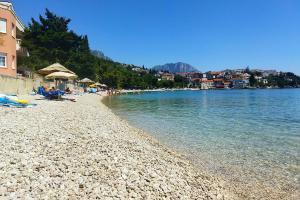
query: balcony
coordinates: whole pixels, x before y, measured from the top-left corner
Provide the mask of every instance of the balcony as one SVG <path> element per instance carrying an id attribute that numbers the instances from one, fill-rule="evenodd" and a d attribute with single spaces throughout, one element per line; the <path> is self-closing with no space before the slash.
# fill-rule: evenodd
<path id="1" fill-rule="evenodd" d="M 22 40 L 20 39 L 16 39 L 16 48 L 17 54 L 23 56 L 27 56 L 28 58 L 29 54 L 29 53 L 25 47 L 24 49 L 21 45 Z"/>
<path id="2" fill-rule="evenodd" d="M 21 48 L 21 39 L 16 39 L 16 49 L 18 52 Z"/>

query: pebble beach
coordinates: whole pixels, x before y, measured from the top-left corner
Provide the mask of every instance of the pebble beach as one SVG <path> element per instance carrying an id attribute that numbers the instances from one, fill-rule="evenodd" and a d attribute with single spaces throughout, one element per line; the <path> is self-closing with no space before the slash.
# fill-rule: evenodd
<path id="1" fill-rule="evenodd" d="M 171 149 L 162 145 L 156 140 L 142 131 L 132 126 L 117 116 L 101 102 L 102 96 L 90 94 L 78 97 L 78 102 L 62 101 L 34 100 L 35 97 L 28 97 L 38 106 L 31 108 L 12 108 L 0 107 L 0 199 L 138 199 L 236 199 L 221 180 L 203 172 L 198 171 L 185 157 Z"/>

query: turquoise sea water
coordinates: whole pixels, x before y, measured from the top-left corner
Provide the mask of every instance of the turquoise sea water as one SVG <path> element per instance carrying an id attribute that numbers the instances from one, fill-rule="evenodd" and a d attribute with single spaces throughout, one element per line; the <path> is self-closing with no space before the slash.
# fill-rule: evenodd
<path id="1" fill-rule="evenodd" d="M 248 189 L 258 193 L 273 190 L 290 194 L 299 192 L 300 178 L 300 89 L 295 89 L 271 90 L 232 90 L 198 91 L 153 92 L 137 94 L 130 94 L 106 98 L 105 102 L 116 114 L 128 120 L 131 124 L 144 130 L 156 137 L 161 142 L 185 153 L 200 168 L 222 177 L 238 187 Z M 257 194 L 262 196 L 267 194 Z"/>

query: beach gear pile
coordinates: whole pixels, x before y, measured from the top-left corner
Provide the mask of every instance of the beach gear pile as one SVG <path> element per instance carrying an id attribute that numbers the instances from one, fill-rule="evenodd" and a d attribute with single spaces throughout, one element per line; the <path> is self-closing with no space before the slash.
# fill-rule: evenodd
<path id="1" fill-rule="evenodd" d="M 42 95 L 47 99 L 53 100 L 56 99 L 61 99 L 61 97 L 66 93 L 63 91 L 59 90 L 55 90 L 46 92 L 46 91 L 44 87 L 39 87 L 38 90 L 38 94 Z"/>
<path id="2" fill-rule="evenodd" d="M 97 91 L 97 89 L 95 88 L 89 88 L 88 91 L 90 93 L 96 93 Z"/>
<path id="3" fill-rule="evenodd" d="M 74 97 L 70 96 L 69 95 L 64 92 L 66 91 L 58 90 L 52 90 L 46 91 L 44 87 L 40 86 L 42 87 L 39 87 L 37 93 L 40 95 L 44 96 L 45 99 L 50 100 L 56 100 L 60 101 L 67 100 L 74 102 L 76 102 L 76 99 Z"/>
<path id="4" fill-rule="evenodd" d="M 18 99 L 18 97 L 16 96 L 12 96 L 1 94 L 0 95 L 0 106 L 11 107 L 23 108 L 28 107 L 32 107 L 36 106 L 36 104 L 32 104 L 28 102 L 30 101 L 23 99 Z"/>

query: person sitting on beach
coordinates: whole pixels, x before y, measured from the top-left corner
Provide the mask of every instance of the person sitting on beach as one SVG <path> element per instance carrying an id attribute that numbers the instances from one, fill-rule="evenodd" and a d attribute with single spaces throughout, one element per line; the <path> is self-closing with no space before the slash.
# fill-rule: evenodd
<path id="1" fill-rule="evenodd" d="M 44 86 L 41 87 L 46 91 L 44 92 L 49 92 L 50 89 L 48 88 L 50 87 Z"/>
<path id="2" fill-rule="evenodd" d="M 72 93 L 69 87 L 67 87 L 65 91 L 67 95 L 68 94 L 71 94 Z"/>
<path id="3" fill-rule="evenodd" d="M 55 87 L 51 87 L 53 88 L 49 89 L 49 92 L 56 91 Z"/>
<path id="4" fill-rule="evenodd" d="M 34 88 L 36 87 L 33 87 L 32 92 L 37 93 L 38 91 Z"/>

